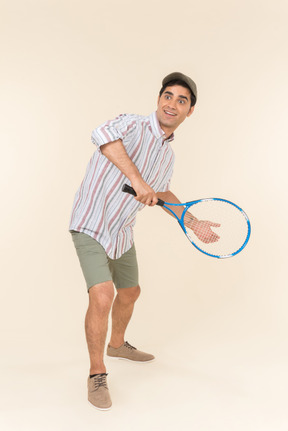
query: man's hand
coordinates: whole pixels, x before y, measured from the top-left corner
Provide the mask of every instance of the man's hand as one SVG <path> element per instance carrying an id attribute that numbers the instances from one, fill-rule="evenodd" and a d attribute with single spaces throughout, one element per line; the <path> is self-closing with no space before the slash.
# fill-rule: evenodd
<path id="1" fill-rule="evenodd" d="M 152 188 L 143 180 L 138 178 L 138 179 L 131 182 L 132 186 L 134 189 L 137 195 L 135 199 L 145 205 L 154 206 L 158 201 L 156 194 Z"/>
<path id="2" fill-rule="evenodd" d="M 218 227 L 222 226 L 218 223 L 216 223 L 209 221 L 199 220 L 193 216 L 188 212 L 185 215 L 184 219 L 184 223 L 186 227 L 190 228 L 194 233 L 202 242 L 207 243 L 211 243 L 216 242 L 221 238 L 210 228 L 213 227 Z"/>

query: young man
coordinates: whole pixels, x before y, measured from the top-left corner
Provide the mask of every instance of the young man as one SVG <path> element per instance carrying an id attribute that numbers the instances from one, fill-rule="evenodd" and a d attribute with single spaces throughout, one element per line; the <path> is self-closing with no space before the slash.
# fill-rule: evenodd
<path id="1" fill-rule="evenodd" d="M 70 225 L 70 229 L 86 282 L 89 295 L 89 304 L 85 321 L 85 328 L 90 360 L 90 375 L 88 379 L 88 399 L 96 408 L 107 410 L 112 406 L 106 380 L 107 374 L 103 358 L 107 331 L 108 317 L 112 304 L 112 331 L 107 350 L 108 356 L 136 361 L 147 362 L 154 360 L 153 355 L 139 351 L 124 340 L 125 331 L 132 315 L 134 304 L 140 293 L 137 262 L 133 238 L 133 228 L 137 212 L 146 205 L 154 206 L 159 198 L 171 202 L 180 202 L 169 189 L 175 157 L 169 143 L 174 139 L 174 131 L 193 112 L 197 96 L 197 87 L 190 77 L 176 72 L 164 77 L 158 100 L 157 111 L 148 116 L 130 115 L 125 114 L 96 128 L 92 133 L 92 142 L 98 147 L 92 157 L 81 185 L 75 196 Z M 197 235 L 197 226 L 200 222 L 189 213 L 186 223 Z M 138 194 L 135 198 L 122 192 L 123 183 L 129 183 Z M 208 227 L 207 240 L 213 241 L 214 234 Z M 117 295 L 114 302 L 114 284 L 117 290 Z"/>

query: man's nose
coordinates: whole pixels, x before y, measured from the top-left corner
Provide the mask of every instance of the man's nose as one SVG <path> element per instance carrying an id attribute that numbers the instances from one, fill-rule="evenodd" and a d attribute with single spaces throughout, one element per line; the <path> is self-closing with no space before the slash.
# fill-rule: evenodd
<path id="1" fill-rule="evenodd" d="M 168 103 L 168 107 L 172 108 L 173 109 L 177 108 L 176 107 L 176 101 L 174 99 L 170 99 Z"/>

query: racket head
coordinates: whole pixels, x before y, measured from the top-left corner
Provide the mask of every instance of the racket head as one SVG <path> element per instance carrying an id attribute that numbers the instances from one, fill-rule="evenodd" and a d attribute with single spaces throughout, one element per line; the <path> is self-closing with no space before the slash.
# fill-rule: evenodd
<path id="1" fill-rule="evenodd" d="M 242 251 L 247 244 L 251 235 L 251 223 L 246 213 L 236 204 L 228 200 L 220 198 L 207 198 L 185 203 L 185 208 L 179 221 L 181 227 L 189 240 L 197 250 L 211 257 L 223 259 L 235 256 Z M 206 244 L 199 239 L 191 229 L 187 228 L 184 224 L 184 219 L 186 212 L 191 209 L 194 216 L 201 220 L 212 220 L 222 226 L 211 229 L 221 238 L 216 242 Z"/>

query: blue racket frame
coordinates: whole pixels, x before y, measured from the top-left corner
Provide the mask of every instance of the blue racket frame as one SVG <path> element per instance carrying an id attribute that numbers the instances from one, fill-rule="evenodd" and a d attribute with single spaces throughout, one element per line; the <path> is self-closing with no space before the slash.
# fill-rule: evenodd
<path id="1" fill-rule="evenodd" d="M 251 233 L 251 224 L 249 219 L 246 213 L 239 206 L 232 202 L 228 200 L 221 198 L 205 198 L 183 203 L 169 203 L 159 199 L 156 205 L 163 207 L 169 211 L 175 217 L 185 234 L 196 249 L 202 253 L 208 256 L 216 258 L 221 259 L 232 257 L 236 255 L 242 251 L 248 243 Z M 232 253 L 224 255 L 218 255 L 206 252 L 199 247 L 193 240 L 190 236 L 184 224 L 184 219 L 185 215 L 189 208 L 196 204 L 200 202 L 204 202 L 207 201 L 219 201 L 224 202 L 233 206 L 239 210 L 242 214 L 246 221 L 247 225 L 247 235 L 245 240 L 240 248 Z M 134 189 L 126 184 L 123 185 L 122 191 L 130 194 L 136 197 L 136 193 Z M 173 210 L 168 206 L 181 207 L 185 207 L 182 214 L 180 219 Z"/>
<path id="2" fill-rule="evenodd" d="M 246 213 L 239 206 L 232 202 L 228 200 L 221 198 L 205 198 L 189 202 L 177 204 L 173 203 L 168 203 L 159 199 L 157 204 L 165 208 L 172 213 L 177 220 L 182 229 L 188 238 L 195 248 L 205 255 L 220 259 L 232 257 L 236 255 L 242 251 L 248 243 L 251 233 L 251 224 L 249 219 Z M 206 201 L 221 201 L 229 204 L 235 207 L 241 212 L 245 219 L 247 224 L 247 235 L 245 240 L 243 244 L 239 249 L 232 253 L 224 255 L 217 255 L 207 252 L 203 250 L 199 247 L 197 245 L 190 236 L 184 224 L 184 219 L 185 215 L 189 208 L 196 204 L 200 202 L 204 202 Z M 173 210 L 166 205 L 179 207 L 181 206 L 185 207 L 185 208 L 180 219 Z"/>

